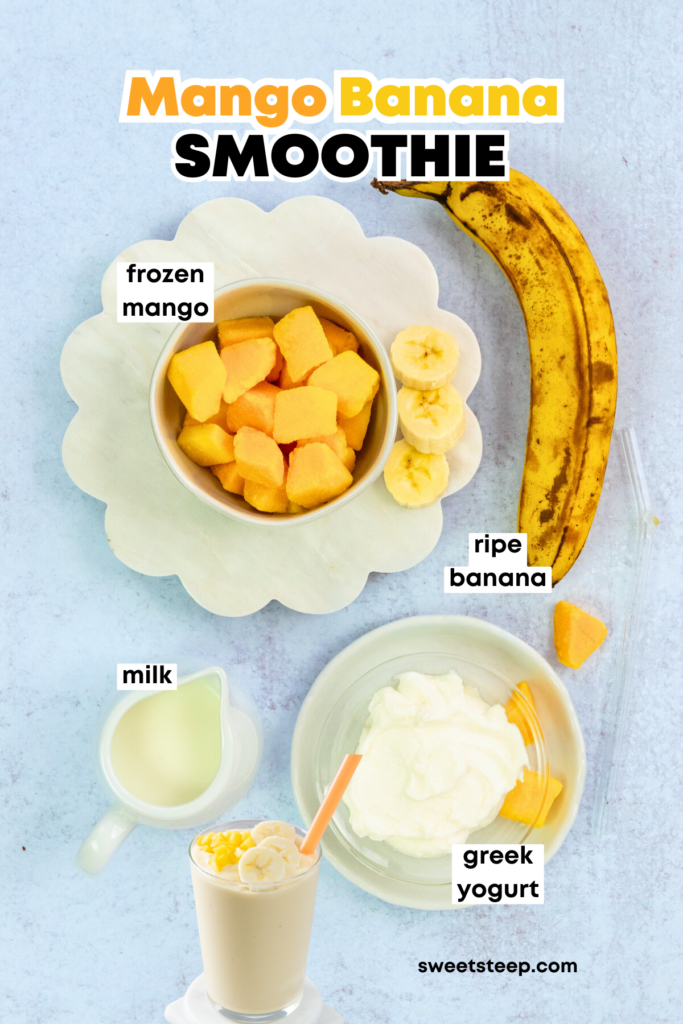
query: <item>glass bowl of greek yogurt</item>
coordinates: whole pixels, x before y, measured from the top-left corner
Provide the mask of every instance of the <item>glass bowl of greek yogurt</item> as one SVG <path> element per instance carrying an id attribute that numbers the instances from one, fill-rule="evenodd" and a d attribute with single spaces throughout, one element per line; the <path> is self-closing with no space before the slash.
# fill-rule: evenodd
<path id="1" fill-rule="evenodd" d="M 546 660 L 524 642 L 488 622 L 465 616 L 424 616 L 392 622 L 360 638 L 333 659 L 313 685 L 299 715 L 292 745 L 292 784 L 304 821 L 313 815 L 345 754 L 363 753 L 364 758 L 322 841 L 324 855 L 349 879 L 391 903 L 428 909 L 450 908 L 452 843 L 545 843 L 547 860 L 560 846 L 575 817 L 585 776 L 585 756 L 579 724 L 565 688 Z M 542 787 L 551 775 L 562 780 L 564 788 L 542 829 L 499 815 L 505 796 L 527 769 L 537 774 Z M 504 707 L 514 692 L 524 711 L 525 699 L 517 686 L 527 681 L 537 707 L 525 716 L 531 733 L 525 737 L 507 718 Z"/>

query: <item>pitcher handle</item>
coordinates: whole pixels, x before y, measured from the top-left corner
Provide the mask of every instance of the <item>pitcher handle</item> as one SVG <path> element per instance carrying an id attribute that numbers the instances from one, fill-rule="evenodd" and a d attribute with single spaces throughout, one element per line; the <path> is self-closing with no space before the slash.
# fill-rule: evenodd
<path id="1" fill-rule="evenodd" d="M 104 866 L 113 853 L 135 826 L 136 822 L 132 820 L 118 807 L 114 806 L 109 809 L 95 827 L 80 848 L 77 855 L 77 861 L 84 870 L 90 874 L 97 874 Z"/>

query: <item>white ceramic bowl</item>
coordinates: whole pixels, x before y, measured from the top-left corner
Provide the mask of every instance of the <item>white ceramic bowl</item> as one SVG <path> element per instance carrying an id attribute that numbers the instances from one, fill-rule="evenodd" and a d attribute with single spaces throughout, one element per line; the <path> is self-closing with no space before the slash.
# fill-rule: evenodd
<path id="1" fill-rule="evenodd" d="M 242 521 L 273 526 L 299 525 L 319 518 L 349 502 L 375 481 L 383 469 L 395 439 L 397 424 L 396 389 L 387 351 L 367 324 L 348 307 L 325 292 L 304 284 L 278 279 L 259 278 L 231 283 L 216 291 L 214 308 L 215 324 L 182 324 L 175 330 L 162 350 L 153 373 L 150 391 L 150 414 L 155 437 L 164 458 L 177 479 L 201 500 L 223 514 Z M 359 339 L 361 356 L 380 373 L 380 382 L 363 448 L 357 455 L 351 487 L 337 498 L 315 509 L 296 515 L 269 514 L 256 510 L 241 497 L 225 491 L 213 473 L 191 461 L 177 444 L 185 410 L 167 379 L 168 366 L 175 353 L 210 339 L 217 340 L 216 324 L 222 320 L 247 316 L 270 315 L 281 317 L 293 309 L 310 304 L 318 314 L 353 332 Z"/>
<path id="2" fill-rule="evenodd" d="M 440 673 L 453 667 L 465 681 L 476 685 L 486 701 L 505 703 L 516 686 L 526 680 L 532 691 L 545 742 L 528 747 L 531 769 L 543 772 L 542 758 L 547 751 L 549 773 L 564 785 L 542 828 L 529 830 L 524 826 L 499 817 L 489 826 L 472 834 L 468 842 L 544 843 L 546 862 L 558 851 L 576 816 L 585 778 L 585 749 L 578 721 L 565 687 L 550 665 L 526 643 L 489 622 L 464 616 L 427 616 L 399 620 L 366 634 L 335 657 L 315 681 L 299 713 L 292 744 L 292 778 L 294 793 L 304 822 L 310 822 L 343 755 L 354 750 L 367 715 L 370 697 L 382 686 L 391 685 L 394 674 L 411 670 Z M 451 858 L 418 859 L 396 853 L 386 844 L 356 837 L 348 824 L 348 812 L 343 801 L 322 840 L 323 853 L 341 873 L 365 890 L 389 902 L 419 909 L 451 909 Z"/>

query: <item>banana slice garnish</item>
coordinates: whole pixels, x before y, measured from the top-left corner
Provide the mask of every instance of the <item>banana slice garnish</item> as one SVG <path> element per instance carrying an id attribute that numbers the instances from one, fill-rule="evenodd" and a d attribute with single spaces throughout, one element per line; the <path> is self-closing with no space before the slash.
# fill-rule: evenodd
<path id="1" fill-rule="evenodd" d="M 266 884 L 279 882 L 285 877 L 286 869 L 284 859 L 277 850 L 258 845 L 245 851 L 238 861 L 238 869 L 240 880 L 251 887 Z"/>
<path id="2" fill-rule="evenodd" d="M 391 347 L 390 356 L 395 375 L 401 383 L 411 388 L 422 390 L 432 390 L 441 387 L 449 382 L 456 370 L 459 358 L 459 349 L 456 339 L 447 332 L 425 325 L 414 325 L 400 332 L 396 337 Z"/>
<path id="3" fill-rule="evenodd" d="M 277 836 L 286 838 L 293 842 L 295 841 L 296 833 L 294 827 L 287 822 L 276 820 L 259 822 L 251 831 L 251 836 L 254 842 L 258 845 L 264 839 L 269 836 Z"/>
<path id="4" fill-rule="evenodd" d="M 288 877 L 295 874 L 300 864 L 301 856 L 299 850 L 294 842 L 284 837 L 275 835 L 268 836 L 259 843 L 257 849 L 265 848 L 272 849 L 279 853 L 283 860 L 285 865 L 285 875 Z"/>
<path id="5" fill-rule="evenodd" d="M 401 505 L 412 508 L 421 508 L 431 505 L 443 495 L 447 487 L 449 478 L 449 466 L 444 454 L 426 454 L 419 451 L 405 440 L 400 440 L 394 444 L 384 469 L 384 478 L 387 488 L 394 499 Z"/>
<path id="6" fill-rule="evenodd" d="M 427 391 L 404 387 L 398 393 L 398 404 L 399 426 L 405 440 L 421 453 L 443 453 L 451 449 L 463 436 L 465 429 L 464 403 L 460 395 L 450 383 L 439 388 Z"/>

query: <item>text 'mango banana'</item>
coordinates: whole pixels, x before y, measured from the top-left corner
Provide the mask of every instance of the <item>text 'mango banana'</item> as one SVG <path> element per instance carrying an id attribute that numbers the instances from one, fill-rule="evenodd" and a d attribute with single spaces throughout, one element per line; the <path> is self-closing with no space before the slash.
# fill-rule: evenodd
<path id="1" fill-rule="evenodd" d="M 568 572 L 585 544 L 599 500 L 608 454 L 616 406 L 617 354 L 613 320 L 606 289 L 583 235 L 557 201 L 543 187 L 511 168 L 509 182 L 372 182 L 380 190 L 439 201 L 456 224 L 488 252 L 508 277 L 523 310 L 527 327 L 531 367 L 531 404 L 525 463 L 519 502 L 518 531 L 527 533 L 529 565 L 551 566 L 554 585 Z"/>

